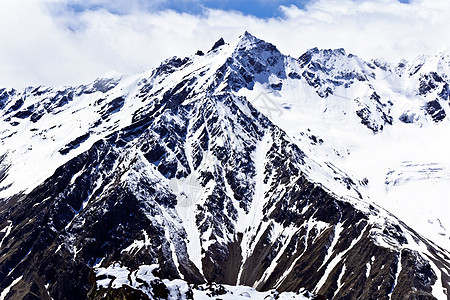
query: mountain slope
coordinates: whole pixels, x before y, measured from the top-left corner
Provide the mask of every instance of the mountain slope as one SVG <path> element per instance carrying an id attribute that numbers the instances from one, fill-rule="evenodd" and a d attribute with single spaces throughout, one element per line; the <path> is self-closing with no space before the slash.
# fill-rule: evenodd
<path id="1" fill-rule="evenodd" d="M 0 163 L 0 287 L 8 298 L 76 299 L 118 293 L 140 293 L 140 297 L 168 296 L 172 286 L 187 288 L 184 294 L 197 293 L 196 284 L 188 289 L 185 284 L 215 283 L 252 286 L 261 291 L 272 290 L 297 292 L 302 288 L 327 298 L 390 299 L 445 299 L 449 289 L 450 253 L 377 205 L 371 183 L 341 170 L 353 156 L 344 157 L 334 147 L 346 147 L 345 143 L 334 143 L 330 132 L 330 142 L 314 133 L 332 122 L 355 128 L 355 132 L 370 139 L 383 134 L 402 120 L 399 116 L 405 97 L 397 102 L 386 97 L 377 86 L 394 85 L 389 77 L 375 83 L 370 79 L 390 72 L 402 79 L 406 66 L 392 71 L 379 63 L 366 63 L 342 50 L 311 50 L 298 59 L 283 55 L 272 45 L 246 33 L 232 45 L 218 43 L 210 52 L 183 59 L 173 58 L 145 74 L 100 79 L 89 85 L 59 89 L 43 88 L 1 91 L 2 123 L 1 143 L 5 150 Z M 420 122 L 447 122 L 424 106 Z M 430 75 L 433 81 L 425 99 L 446 85 Z M 148 282 L 139 286 L 119 280 L 126 278 L 147 278 Z M 258 95 L 265 97 L 267 106 L 258 109 Z M 301 105 L 291 103 L 295 97 L 302 97 Z M 303 124 L 310 124 L 311 129 L 298 132 Z"/>

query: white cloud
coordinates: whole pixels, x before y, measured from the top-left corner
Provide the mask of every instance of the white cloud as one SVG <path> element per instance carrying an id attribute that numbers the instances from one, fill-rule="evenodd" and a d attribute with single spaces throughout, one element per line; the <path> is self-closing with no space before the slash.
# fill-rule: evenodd
<path id="1" fill-rule="evenodd" d="M 196 49 L 208 50 L 216 40 L 222 36 L 229 42 L 235 39 L 247 29 L 257 36 L 273 43 L 284 53 L 297 57 L 309 48 L 342 48 L 368 59 L 382 56 L 394 61 L 404 57 L 410 59 L 419 54 L 433 52 L 449 45 L 446 35 L 450 28 L 450 2 L 437 0 L 414 0 L 409 4 L 403 4 L 394 0 L 369 0 L 363 1 L 341 0 L 319 0 L 311 2 L 304 11 L 295 7 L 282 7 L 285 18 L 262 19 L 233 12 L 210 10 L 201 16 L 177 13 L 173 11 L 149 12 L 148 7 L 143 8 L 140 0 L 134 1 L 124 9 L 125 1 L 116 2 L 115 10 L 125 10 L 123 14 L 113 14 L 105 9 L 88 10 L 77 12 L 65 9 L 65 0 L 1 0 L 0 8 L 0 86 L 8 86 L 78 84 L 92 80 L 104 73 L 114 70 L 133 73 L 143 71 L 157 65 L 164 59 L 171 56 L 185 56 L 195 53 Z M 90 0 L 91 5 L 106 6 L 107 0 Z"/>

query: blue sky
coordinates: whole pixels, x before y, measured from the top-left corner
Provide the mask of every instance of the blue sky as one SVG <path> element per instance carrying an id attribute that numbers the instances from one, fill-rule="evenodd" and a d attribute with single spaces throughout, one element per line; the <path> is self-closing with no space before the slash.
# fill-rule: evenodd
<path id="1" fill-rule="evenodd" d="M 149 11 L 163 11 L 169 9 L 181 13 L 186 13 L 196 15 L 201 15 L 208 9 L 217 9 L 225 11 L 236 11 L 246 15 L 264 19 L 272 18 L 283 17 L 281 6 L 294 6 L 303 10 L 308 3 L 314 2 L 314 0 L 248 0 L 244 1 L 228 0 L 216 1 L 218 0 L 138 0 L 133 2 L 141 8 L 145 8 Z M 134 1 L 110 1 L 106 0 L 102 1 L 73 1 L 68 6 L 75 11 L 80 12 L 87 10 L 92 10 L 104 8 L 115 14 L 125 14 L 134 5 L 128 5 Z M 411 0 L 395 0 L 401 3 L 409 3 Z M 357 2 L 363 2 L 363 0 L 357 0 Z"/>
<path id="2" fill-rule="evenodd" d="M 278 0 L 274 1 L 268 0 L 248 0 L 244 1 L 226 0 L 221 1 L 213 0 L 155 0 L 120 1 L 102 1 L 94 0 L 80 1 L 74 0 L 66 3 L 68 8 L 76 12 L 83 12 L 87 10 L 106 9 L 112 13 L 119 14 L 129 13 L 130 8 L 138 6 L 144 8 L 148 11 L 156 11 L 173 10 L 180 13 L 186 13 L 196 15 L 202 15 L 207 9 L 216 9 L 226 11 L 236 11 L 246 15 L 254 16 L 260 18 L 265 18 L 282 17 L 282 12 L 279 6 L 289 6 L 294 5 L 299 8 L 304 8 L 306 3 L 312 0 Z"/>
<path id="3" fill-rule="evenodd" d="M 222 1 L 216 1 L 207 0 L 203 1 L 194 2 L 176 1 L 170 1 L 166 7 L 181 12 L 200 14 L 204 8 L 239 11 L 245 15 L 251 15 L 260 18 L 265 18 L 280 17 L 282 14 L 279 8 L 281 5 L 286 6 L 294 5 L 299 8 L 304 8 L 307 0 L 294 1 L 284 0 L 277 1 L 263 0 L 232 1 L 228 0 Z"/>
<path id="4" fill-rule="evenodd" d="M 165 1 L 165 3 L 161 3 L 160 9 L 173 9 L 179 12 L 183 12 L 197 14 L 201 14 L 204 8 L 219 9 L 227 11 L 232 10 L 241 12 L 245 15 L 249 15 L 261 18 L 265 18 L 282 17 L 283 15 L 280 6 L 289 6 L 293 5 L 302 10 L 308 2 L 312 2 L 312 0 L 298 0 L 294 1 L 284 0 L 244 0 L 246 1 L 238 0 L 231 0 L 215 1 L 211 0 L 189 1 L 184 1 Z M 402 3 L 409 3 L 409 0 L 397 0 Z"/>

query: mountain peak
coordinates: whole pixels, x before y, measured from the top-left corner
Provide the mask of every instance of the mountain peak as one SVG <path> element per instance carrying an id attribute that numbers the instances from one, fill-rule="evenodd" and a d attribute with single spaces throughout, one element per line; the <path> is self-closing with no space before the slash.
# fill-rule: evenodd
<path id="1" fill-rule="evenodd" d="M 237 40 L 233 45 L 234 47 L 235 55 L 239 55 L 241 53 L 248 51 L 253 51 L 255 55 L 259 55 L 263 52 L 270 52 L 272 56 L 275 52 L 277 56 L 282 55 L 280 51 L 276 47 L 276 46 L 270 43 L 258 38 L 247 31 L 245 31 Z M 246 55 L 250 55 L 247 52 Z"/>
<path id="2" fill-rule="evenodd" d="M 240 37 L 242 39 L 257 39 L 257 38 L 246 30 Z"/>
<path id="3" fill-rule="evenodd" d="M 238 48 L 247 47 L 247 46 L 261 43 L 268 43 L 258 38 L 247 31 L 246 31 L 238 38 L 237 42 L 237 46 Z"/>

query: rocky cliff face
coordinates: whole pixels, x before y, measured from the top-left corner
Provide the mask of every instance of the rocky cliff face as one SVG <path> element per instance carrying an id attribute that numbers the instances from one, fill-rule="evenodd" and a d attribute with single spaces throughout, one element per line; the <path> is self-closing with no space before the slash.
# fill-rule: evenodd
<path id="1" fill-rule="evenodd" d="M 298 59 L 283 55 L 272 45 L 245 33 L 235 44 L 217 43 L 210 52 L 183 59 L 173 58 L 145 74 L 99 79 L 90 85 L 57 89 L 38 87 L 20 91 L 5 89 L 0 91 L 1 122 L 0 143 L 0 288 L 7 299 L 65 299 L 134 297 L 141 298 L 189 298 L 204 292 L 210 297 L 238 291 L 222 285 L 252 286 L 261 292 L 295 292 L 298 299 L 319 297 L 330 299 L 446 299 L 449 290 L 450 254 L 366 197 L 365 185 L 370 184 L 311 154 L 316 147 L 326 147 L 328 143 L 308 130 L 301 141 L 267 111 L 261 110 L 255 100 L 245 95 L 245 91 L 256 91 L 261 87 L 282 95 L 289 85 L 300 84 L 313 101 L 330 99 L 325 108 L 348 116 L 353 125 L 372 135 L 392 126 L 398 114 L 393 99 L 385 99 L 371 81 L 378 73 L 393 72 L 379 62 L 366 63 L 342 50 L 310 50 Z M 446 82 L 440 74 L 428 73 L 419 77 L 419 94 L 428 99 L 422 110 L 422 118 L 445 123 Z M 344 90 L 349 97 L 338 107 L 332 98 Z M 276 102 L 267 97 L 267 107 L 283 111 Z M 412 76 L 404 65 L 394 70 L 403 76 Z M 417 122 L 408 115 L 398 122 Z"/>

